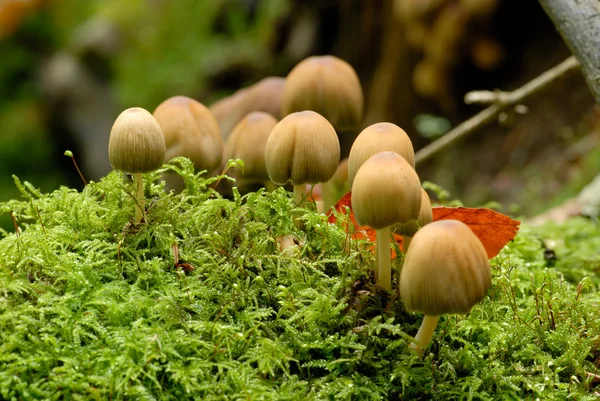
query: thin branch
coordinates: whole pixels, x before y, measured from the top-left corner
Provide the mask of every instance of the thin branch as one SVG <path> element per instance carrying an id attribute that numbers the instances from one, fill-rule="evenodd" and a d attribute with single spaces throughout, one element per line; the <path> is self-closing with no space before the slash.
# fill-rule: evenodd
<path id="1" fill-rule="evenodd" d="M 580 64 L 574 57 L 570 57 L 563 62 L 542 74 L 516 90 L 509 92 L 496 91 L 492 92 L 485 92 L 484 99 L 487 104 L 494 102 L 490 106 L 474 116 L 460 124 L 440 138 L 416 152 L 415 157 L 416 165 L 425 161 L 486 125 L 497 121 L 499 115 L 504 111 L 515 107 L 525 100 L 541 91 L 551 84 L 558 80 L 579 69 Z M 466 94 L 466 101 L 473 101 L 473 97 L 478 98 L 471 94 Z M 478 91 L 479 95 L 481 95 L 481 91 Z"/>

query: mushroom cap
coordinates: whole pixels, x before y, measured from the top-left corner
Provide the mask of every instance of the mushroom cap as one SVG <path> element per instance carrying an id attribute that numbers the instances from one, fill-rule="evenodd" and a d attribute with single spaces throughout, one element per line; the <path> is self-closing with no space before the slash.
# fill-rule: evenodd
<path id="1" fill-rule="evenodd" d="M 422 227 L 427 224 L 431 223 L 433 220 L 433 213 L 430 199 L 426 191 L 421 187 L 422 194 L 421 201 L 421 207 L 418 216 L 416 220 L 412 220 L 406 223 L 397 225 L 392 229 L 395 233 L 406 236 L 412 236 Z"/>
<path id="2" fill-rule="evenodd" d="M 412 166 L 401 156 L 394 152 L 387 151 L 377 153 L 369 158 L 359 169 L 353 182 L 351 200 L 355 217 L 359 225 L 367 225 L 375 229 L 380 229 L 397 224 L 405 223 L 418 217 L 421 206 L 422 189 L 419 178 Z"/>
<path id="3" fill-rule="evenodd" d="M 355 130 L 362 121 L 364 104 L 362 88 L 357 74 L 350 64 L 334 56 L 327 55 L 309 57 L 301 61 L 291 70 L 286 79 L 282 102 L 282 115 L 304 110 L 312 110 L 320 114 L 330 121 L 338 132 Z"/>
<path id="4" fill-rule="evenodd" d="M 139 107 L 125 109 L 117 118 L 111 129 L 108 147 L 109 162 L 114 169 L 130 173 L 146 173 L 158 169 L 163 163 L 165 152 L 165 139 L 159 123 L 147 110 Z"/>
<path id="5" fill-rule="evenodd" d="M 324 117 L 313 111 L 308 110 L 290 114 L 277 123 L 270 133 L 265 149 L 265 163 L 269 177 L 275 184 L 283 185 L 289 182 L 295 185 L 320 183 L 328 181 L 336 171 L 340 158 L 340 145 L 335 129 Z"/>
<path id="6" fill-rule="evenodd" d="M 340 161 L 336 169 L 336 171 L 332 177 L 327 183 L 337 190 L 341 191 L 348 186 L 348 158 L 344 158 L 344 159 Z"/>
<path id="7" fill-rule="evenodd" d="M 483 244 L 467 225 L 457 220 L 438 220 L 423 227 L 413 237 L 405 258 L 400 277 L 400 293 L 407 310 L 420 311 L 432 317 L 447 313 L 468 313 L 472 307 L 483 299 L 491 284 L 491 267 Z"/>
<path id="8" fill-rule="evenodd" d="M 285 82 L 285 78 L 279 77 L 266 77 L 253 85 L 243 88 L 211 105 L 209 109 L 218 122 L 223 140 L 227 139 L 235 126 L 244 116 L 253 111 L 263 111 L 268 113 L 278 119 L 282 117 L 281 110 L 281 105 Z"/>
<path id="9" fill-rule="evenodd" d="M 202 170 L 213 171 L 220 165 L 223 151 L 223 145 L 218 124 L 215 118 L 206 107 L 194 99 L 184 96 L 175 96 L 164 101 L 155 109 L 153 114 L 163 130 L 167 150 L 164 160 L 168 161 L 177 156 L 184 156 L 190 158 L 197 169 Z"/>
<path id="10" fill-rule="evenodd" d="M 360 133 L 355 140 L 350 151 L 349 158 L 348 176 L 351 185 L 360 166 L 370 157 L 376 153 L 384 151 L 392 151 L 404 157 L 414 170 L 415 164 L 414 150 L 411 140 L 404 130 L 392 123 L 386 122 L 380 122 L 369 126 Z"/>
<path id="11" fill-rule="evenodd" d="M 241 176 L 253 181 L 268 181 L 269 178 L 265 164 L 265 150 L 267 141 L 270 133 L 273 128 L 278 122 L 276 118 L 266 112 L 258 111 L 254 111 L 246 115 L 234 128 L 226 142 L 225 147 L 225 155 L 224 160 L 237 159 L 242 159 L 244 162 L 244 169 Z"/>

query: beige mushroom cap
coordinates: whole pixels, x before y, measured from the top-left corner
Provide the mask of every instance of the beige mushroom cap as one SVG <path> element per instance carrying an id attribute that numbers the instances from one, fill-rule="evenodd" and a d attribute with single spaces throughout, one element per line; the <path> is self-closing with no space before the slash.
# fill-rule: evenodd
<path id="1" fill-rule="evenodd" d="M 265 163 L 265 151 L 266 145 L 269 135 L 273 128 L 278 122 L 276 118 L 266 112 L 254 111 L 246 115 L 234 128 L 226 142 L 225 147 L 225 160 L 236 159 L 240 159 L 244 161 L 244 169 L 241 175 L 247 179 L 261 182 L 269 180 Z"/>
<path id="2" fill-rule="evenodd" d="M 243 88 L 211 105 L 209 109 L 218 121 L 223 139 L 227 139 L 235 126 L 244 116 L 253 111 L 263 111 L 268 113 L 278 119 L 282 118 L 281 109 L 281 105 L 285 82 L 285 78 L 279 77 L 266 77 L 253 85 Z"/>
<path id="3" fill-rule="evenodd" d="M 282 102 L 282 115 L 304 110 L 312 110 L 322 115 L 340 132 L 353 130 L 357 129 L 362 120 L 364 103 L 362 89 L 358 76 L 350 64 L 334 56 L 327 55 L 309 57 L 301 61 L 291 70 L 286 79 Z"/>
<path id="4" fill-rule="evenodd" d="M 433 213 L 430 199 L 426 191 L 422 187 L 421 207 L 418 216 L 416 220 L 412 220 L 407 223 L 401 224 L 393 228 L 393 231 L 398 234 L 406 236 L 412 236 L 416 233 L 418 229 L 433 221 Z"/>
<path id="5" fill-rule="evenodd" d="M 177 156 L 184 156 L 190 158 L 197 169 L 202 170 L 213 171 L 220 165 L 223 151 L 223 145 L 217 121 L 206 107 L 194 99 L 184 96 L 175 96 L 164 101 L 155 109 L 153 114 L 163 130 L 167 149 L 165 157 L 166 162 Z"/>
<path id="6" fill-rule="evenodd" d="M 437 316 L 443 314 L 468 313 L 472 307 L 483 299 L 491 284 L 491 269 L 487 255 L 482 243 L 467 225 L 457 220 L 439 220 L 426 225 L 415 234 L 406 255 L 400 278 L 400 293 L 407 310 L 420 311 L 429 316 Z"/>
<path id="7" fill-rule="evenodd" d="M 158 169 L 163 163 L 165 152 L 165 139 L 159 123 L 146 109 L 135 107 L 124 110 L 117 118 L 111 129 L 108 148 L 109 162 L 114 169 L 130 173 L 146 173 Z"/>
<path id="8" fill-rule="evenodd" d="M 391 151 L 396 153 L 405 158 L 414 170 L 415 164 L 414 150 L 411 140 L 404 130 L 392 123 L 386 122 L 380 122 L 369 126 L 360 133 L 355 140 L 350 151 L 349 158 L 348 176 L 351 185 L 360 166 L 370 157 L 378 152 L 387 151 Z"/>
<path id="9" fill-rule="evenodd" d="M 394 152 L 387 151 L 377 153 L 369 158 L 360 168 L 356 174 L 352 187 L 352 205 L 357 222 L 361 225 L 366 225 L 378 230 L 393 225 L 407 222 L 417 218 L 421 207 L 422 190 L 419 178 L 410 164 L 401 156 Z"/>
<path id="10" fill-rule="evenodd" d="M 283 185 L 290 181 L 293 185 L 312 184 L 328 181 L 336 171 L 340 158 L 340 145 L 335 129 L 324 117 L 313 111 L 309 110 L 290 114 L 281 120 L 272 130 L 267 141 L 265 152 L 265 161 L 268 174 L 270 178 L 275 184 Z"/>

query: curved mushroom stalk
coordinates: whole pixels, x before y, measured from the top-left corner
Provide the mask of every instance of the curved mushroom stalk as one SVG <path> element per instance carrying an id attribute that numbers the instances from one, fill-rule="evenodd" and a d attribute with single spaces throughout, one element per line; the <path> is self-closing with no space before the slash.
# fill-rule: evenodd
<path id="1" fill-rule="evenodd" d="M 424 349 L 426 349 L 430 341 L 437 326 L 440 316 L 431 316 L 425 315 L 423 319 L 422 323 L 415 337 L 414 336 L 415 342 L 411 343 L 410 347 L 415 350 L 420 357 L 424 356 L 423 355 Z"/>

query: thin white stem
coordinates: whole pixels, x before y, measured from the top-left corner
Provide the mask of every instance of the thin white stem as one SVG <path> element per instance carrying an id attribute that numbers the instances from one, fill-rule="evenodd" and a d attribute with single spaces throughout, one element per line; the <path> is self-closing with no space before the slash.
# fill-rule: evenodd
<path id="1" fill-rule="evenodd" d="M 300 184 L 302 185 L 294 185 L 294 193 L 295 203 L 298 207 L 301 203 L 304 198 L 306 185 L 304 184 Z"/>
<path id="2" fill-rule="evenodd" d="M 425 315 L 423 319 L 422 323 L 415 337 L 414 336 L 415 342 L 410 344 L 410 347 L 414 349 L 421 358 L 422 358 L 424 350 L 428 345 L 437 326 L 439 320 L 439 316 L 429 316 Z"/>
<path id="3" fill-rule="evenodd" d="M 389 226 L 382 229 L 376 230 L 376 250 L 377 268 L 375 277 L 378 285 L 383 289 L 387 291 L 391 290 L 391 261 L 390 238 L 391 231 Z"/>
<path id="4" fill-rule="evenodd" d="M 141 221 L 144 214 L 145 202 L 144 189 L 143 182 L 142 173 L 135 173 L 133 177 L 134 179 L 134 185 L 136 185 L 136 196 L 135 219 L 135 224 L 139 224 Z"/>

